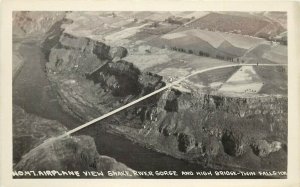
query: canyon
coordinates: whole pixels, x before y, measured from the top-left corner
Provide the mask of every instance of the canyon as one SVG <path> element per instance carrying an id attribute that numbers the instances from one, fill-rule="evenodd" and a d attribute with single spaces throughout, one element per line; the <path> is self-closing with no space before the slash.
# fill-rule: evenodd
<path id="1" fill-rule="evenodd" d="M 235 93 L 222 93 L 222 89 L 215 91 L 204 91 L 193 86 L 189 86 L 184 89 L 173 87 L 152 96 L 81 131 L 74 133 L 73 137 L 54 141 L 52 145 L 57 146 L 60 140 L 64 149 L 65 144 L 74 144 L 93 156 L 83 156 L 89 158 L 82 166 L 90 165 L 99 170 L 98 164 L 92 160 L 107 163 L 97 155 L 98 135 L 99 131 L 116 135 L 126 139 L 148 149 L 188 162 L 196 168 L 202 168 L 250 171 L 265 171 L 280 170 L 287 171 L 287 107 L 288 99 L 284 90 L 279 95 L 272 91 L 275 86 L 265 83 L 260 90 L 265 90 L 272 86 L 268 92 L 251 94 Z M 144 69 L 135 62 L 128 61 L 131 51 L 126 45 L 117 45 L 113 42 L 107 42 L 90 37 L 79 36 L 75 33 L 70 32 L 74 21 L 65 16 L 54 23 L 41 36 L 38 41 L 41 51 L 45 58 L 44 71 L 58 103 L 62 110 L 77 122 L 70 125 L 66 128 L 60 125 L 59 132 L 55 133 L 57 136 L 68 129 L 74 128 L 80 124 L 96 118 L 163 87 L 168 84 L 167 77 L 153 67 Z M 43 146 L 43 141 L 52 136 L 47 135 L 15 156 L 20 160 L 21 155 L 27 152 L 15 168 L 26 168 L 32 165 L 31 159 L 42 152 L 48 151 L 49 145 Z M 286 80 L 285 69 L 280 67 L 271 68 L 270 72 L 278 74 L 278 78 Z M 126 167 L 112 159 L 108 163 L 111 168 Z M 64 158 L 68 168 L 74 168 L 74 165 L 68 165 L 70 159 L 68 156 Z M 16 110 L 13 116 L 20 116 Z M 41 164 L 36 166 L 41 166 L 45 163 L 41 159 Z M 261 67 L 254 67 L 258 72 L 263 70 L 257 70 Z M 160 64 L 156 68 L 163 68 Z M 61 167 L 65 164 L 53 167 Z M 184 86 L 187 82 L 179 85 Z M 17 132 L 13 135 L 18 137 Z M 45 126 L 44 131 L 48 131 Z M 209 74 L 213 75 L 214 71 Z"/>

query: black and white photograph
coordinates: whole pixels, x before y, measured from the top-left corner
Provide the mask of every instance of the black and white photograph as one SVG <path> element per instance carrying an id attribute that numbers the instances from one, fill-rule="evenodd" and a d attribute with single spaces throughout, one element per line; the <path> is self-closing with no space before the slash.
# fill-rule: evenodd
<path id="1" fill-rule="evenodd" d="M 102 11 L 27 11 L 17 10 L 12 12 L 12 173 L 12 178 L 17 179 L 63 178 L 129 179 L 287 179 L 288 147 L 288 32 L 286 11 Z"/>

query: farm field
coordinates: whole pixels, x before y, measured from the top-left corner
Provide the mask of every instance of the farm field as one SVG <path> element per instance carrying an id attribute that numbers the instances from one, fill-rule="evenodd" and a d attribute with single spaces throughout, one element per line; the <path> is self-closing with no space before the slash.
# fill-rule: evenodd
<path id="1" fill-rule="evenodd" d="M 183 32 L 172 32 L 169 34 L 164 35 L 160 38 L 155 38 L 148 42 L 148 44 L 153 46 L 160 47 L 164 47 L 168 48 L 172 50 L 183 51 L 187 53 L 192 53 L 196 55 L 206 55 L 213 58 L 217 58 L 222 60 L 238 62 L 246 62 L 252 60 L 248 63 L 252 63 L 258 61 L 262 63 L 280 63 L 287 64 L 287 48 L 285 45 L 275 44 L 272 43 L 259 38 L 255 38 L 251 37 L 234 34 L 226 34 L 222 33 L 199 30 L 186 30 Z M 200 35 L 198 34 L 193 35 L 194 32 L 201 33 Z"/>
<path id="2" fill-rule="evenodd" d="M 272 21 L 261 15 L 257 14 L 237 14 L 231 13 L 231 14 L 220 12 L 217 13 L 211 13 L 192 22 L 187 26 L 195 28 L 213 30 L 211 31 L 231 32 L 238 33 L 244 35 L 256 36 L 260 33 L 271 33 L 275 35 L 279 34 L 286 29 L 276 22 Z M 266 28 L 269 28 L 264 31 L 262 31 Z"/>
<path id="3" fill-rule="evenodd" d="M 231 67 L 227 68 L 224 68 L 203 73 L 198 75 L 193 76 L 188 80 L 196 84 L 202 85 L 207 87 L 208 86 L 213 87 L 217 85 L 221 86 L 224 83 L 240 68 L 237 67 Z"/>
<path id="4" fill-rule="evenodd" d="M 161 49 L 154 47 L 144 45 L 142 49 L 140 45 L 140 52 L 132 53 L 123 59 L 127 60 L 131 62 L 142 70 L 151 72 L 156 73 L 168 79 L 168 77 L 177 78 L 190 74 L 191 72 L 207 68 L 222 65 L 231 64 L 233 63 L 229 62 L 212 58 L 202 57 L 190 54 L 176 52 L 165 49 Z M 150 50 L 152 53 L 145 52 L 145 50 Z M 154 62 L 153 59 L 157 59 Z"/>
<path id="5" fill-rule="evenodd" d="M 259 92 L 259 93 L 264 94 L 276 94 L 287 95 L 287 68 L 285 67 L 268 67 L 256 66 L 258 67 L 254 67 L 254 68 L 258 75 L 264 83 L 264 84 Z"/>
<path id="6" fill-rule="evenodd" d="M 263 83 L 259 76 L 256 73 L 256 72 L 252 66 L 243 66 L 226 81 L 218 91 L 221 92 L 225 92 L 244 93 L 258 93 L 262 87 Z"/>
<path id="7" fill-rule="evenodd" d="M 218 31 L 210 31 L 206 29 L 193 28 L 190 24 L 198 20 L 212 18 L 215 19 L 227 19 L 227 16 L 242 20 L 247 19 L 258 19 L 259 15 L 251 15 L 234 13 L 230 14 L 202 12 L 155 12 L 155 14 L 152 12 L 117 12 L 73 12 L 67 15 L 66 19 L 74 20 L 70 23 L 62 25 L 65 33 L 69 33 L 76 36 L 83 36 L 115 46 L 123 46 L 129 50 L 129 56 L 139 56 L 144 59 L 141 64 L 147 64 L 143 61 L 150 61 L 149 55 L 144 58 L 140 55 L 139 46 L 149 46 L 168 49 L 175 48 L 185 50 L 186 53 L 191 53 L 202 56 L 207 56 L 225 61 L 230 61 L 241 62 L 241 59 L 236 59 L 245 56 L 250 52 L 255 50 L 260 52 L 259 57 L 265 63 L 284 63 L 286 60 L 284 46 L 279 48 L 283 48 L 282 52 L 265 50 L 266 55 L 261 50 L 261 46 L 266 46 L 265 48 L 273 48 L 269 42 L 263 39 L 255 37 L 243 35 L 243 33 L 231 33 Z M 183 25 L 166 22 L 167 18 L 177 18 L 175 17 L 189 18 L 191 21 Z M 164 55 L 159 55 L 158 64 L 171 58 Z M 157 51 L 152 53 L 153 57 L 157 57 Z"/>
<path id="8" fill-rule="evenodd" d="M 288 61 L 287 54 L 287 48 L 286 46 L 278 45 L 279 46 L 272 47 L 271 50 L 268 51 L 262 55 L 262 58 L 268 60 L 272 62 L 283 64 L 287 64 L 287 59 Z"/>

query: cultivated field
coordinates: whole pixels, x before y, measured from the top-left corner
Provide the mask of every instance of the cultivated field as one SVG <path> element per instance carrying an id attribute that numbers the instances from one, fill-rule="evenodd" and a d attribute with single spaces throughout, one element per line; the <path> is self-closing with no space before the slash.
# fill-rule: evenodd
<path id="1" fill-rule="evenodd" d="M 263 82 L 264 83 L 260 91 L 258 92 L 261 94 L 271 94 L 269 95 L 276 94 L 287 95 L 287 89 L 288 91 L 287 84 L 287 68 L 285 67 L 269 67 L 255 66 L 254 68 L 260 78 Z"/>
<path id="2" fill-rule="evenodd" d="M 254 48 L 259 45 L 263 44 L 270 45 L 265 40 L 258 38 L 227 33 L 215 32 L 205 30 L 192 29 L 176 32 L 172 32 L 164 35 L 149 42 L 149 44 L 154 46 L 161 47 L 165 47 L 169 48 L 173 50 L 184 50 L 184 52 L 192 53 L 200 56 L 202 52 L 203 53 L 211 57 L 225 59 L 229 59 L 243 56 L 246 52 L 246 51 Z"/>
<path id="3" fill-rule="evenodd" d="M 258 93 L 264 84 L 260 78 L 256 73 L 256 72 L 252 66 L 243 66 L 226 81 L 219 90 L 221 92 L 225 92 L 244 93 Z"/>
<path id="4" fill-rule="evenodd" d="M 239 68 L 237 67 L 231 67 L 227 68 L 224 68 L 215 70 L 208 72 L 202 73 L 198 75 L 196 75 L 188 79 L 193 83 L 205 86 L 210 86 L 214 87 L 216 85 L 222 84 L 228 80 Z"/>
<path id="5" fill-rule="evenodd" d="M 275 35 L 280 33 L 286 30 L 279 24 L 275 24 L 278 23 L 270 20 L 265 17 L 258 14 L 254 15 L 255 14 L 227 14 L 222 12 L 220 13 L 211 13 L 190 23 L 188 26 L 190 27 L 202 29 L 206 29 L 214 31 L 229 32 L 240 33 L 238 34 L 246 35 L 255 36 L 264 30 L 264 33 L 274 32 Z"/>

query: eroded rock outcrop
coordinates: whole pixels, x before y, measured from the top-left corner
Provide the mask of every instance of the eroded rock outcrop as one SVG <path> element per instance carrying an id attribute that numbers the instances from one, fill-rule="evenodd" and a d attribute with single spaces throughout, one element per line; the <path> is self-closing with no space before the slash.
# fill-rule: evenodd
<path id="1" fill-rule="evenodd" d="M 186 134 L 184 133 L 180 133 L 178 137 L 178 147 L 179 151 L 183 152 L 187 152 L 194 148 L 195 146 L 195 138 L 191 135 Z"/>
<path id="2" fill-rule="evenodd" d="M 253 152 L 257 155 L 261 157 L 265 157 L 269 155 L 270 153 L 279 151 L 282 147 L 282 143 L 277 141 L 273 141 L 272 143 L 268 143 L 268 141 L 264 140 L 256 140 L 251 146 L 253 150 Z"/>
<path id="3" fill-rule="evenodd" d="M 241 133 L 235 133 L 231 131 L 226 131 L 222 137 L 222 142 L 224 149 L 224 151 L 228 154 L 232 156 L 241 156 L 245 151 L 246 144 L 244 138 L 246 137 Z"/>
<path id="4" fill-rule="evenodd" d="M 142 104 L 138 104 L 114 116 L 120 119 L 125 119 L 129 111 L 147 111 L 148 114 L 153 114 L 152 118 L 143 115 L 143 120 L 136 120 L 144 113 L 136 113 L 130 117 L 130 120 L 124 120 L 121 126 L 108 125 L 115 130 L 114 131 L 122 134 L 133 140 L 142 144 L 154 146 L 158 150 L 179 158 L 197 162 L 205 165 L 208 159 L 210 164 L 227 165 L 234 165 L 238 162 L 238 167 L 243 167 L 255 169 L 269 169 L 273 167 L 272 165 L 262 168 L 256 165 L 251 164 L 253 161 L 257 163 L 259 158 L 265 158 L 270 160 L 270 163 L 276 162 L 276 155 L 268 156 L 272 152 L 280 152 L 279 155 L 283 154 L 284 150 L 278 149 L 279 145 L 286 144 L 287 130 L 287 107 L 287 101 L 285 97 L 238 98 L 234 98 L 196 93 L 184 93 L 177 90 L 168 90 L 149 101 L 145 100 Z M 278 142 L 267 146 L 259 145 L 253 148 L 253 141 L 259 139 L 266 139 L 271 142 Z M 272 147 L 277 147 L 277 151 L 271 151 Z M 253 154 L 258 157 L 248 156 Z M 149 105 L 155 101 L 156 104 Z M 285 167 L 283 162 L 281 166 Z"/>
<path id="5" fill-rule="evenodd" d="M 23 156 L 21 160 L 14 168 L 14 170 L 19 171 L 49 171 L 53 170 L 60 171 L 96 171 L 103 172 L 104 174 L 108 171 L 126 171 L 130 172 L 134 170 L 132 170 L 123 164 L 116 161 L 116 160 L 106 156 L 102 156 L 98 154 L 93 138 L 86 136 L 73 136 L 75 137 L 56 138 L 52 138 L 47 140 L 43 143 L 33 149 Z"/>

